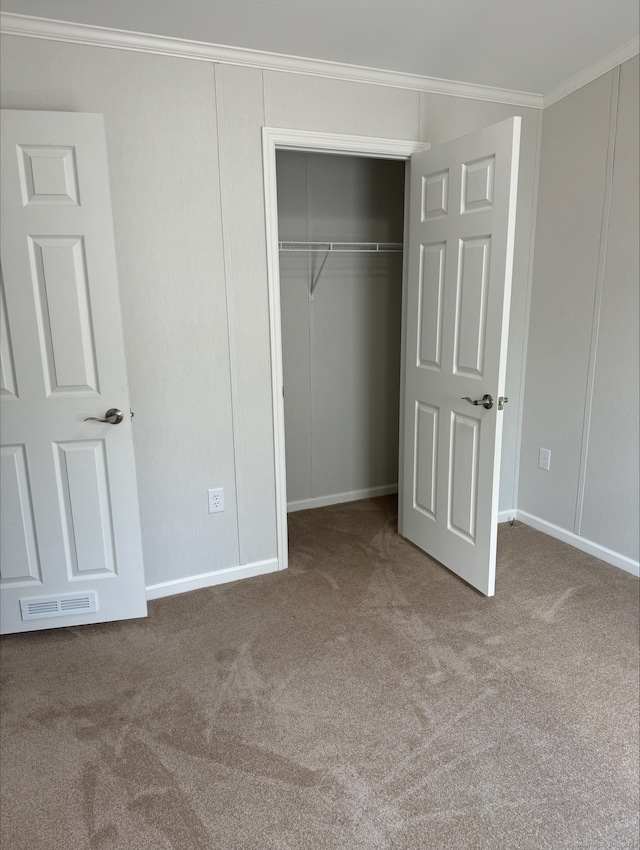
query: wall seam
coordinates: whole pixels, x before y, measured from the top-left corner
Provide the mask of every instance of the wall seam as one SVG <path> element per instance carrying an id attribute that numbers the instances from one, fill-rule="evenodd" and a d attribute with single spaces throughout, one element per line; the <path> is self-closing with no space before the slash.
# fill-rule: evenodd
<path id="1" fill-rule="evenodd" d="M 582 518 L 586 485 L 590 433 L 600 321 L 606 262 L 606 257 L 612 194 L 613 175 L 617 129 L 620 71 L 620 65 L 612 71 L 611 97 L 609 121 L 609 133 L 605 171 L 605 191 L 603 201 L 593 312 L 592 329 L 589 353 L 589 360 L 584 410 L 580 460 L 573 531 L 576 535 L 581 535 Z"/>
<path id="2" fill-rule="evenodd" d="M 270 126 L 271 122 L 267 120 L 267 101 L 266 82 L 265 69 L 261 69 L 261 83 L 262 93 L 263 115 L 263 126 Z"/>
<path id="3" fill-rule="evenodd" d="M 232 443 L 235 501 L 236 537 L 237 545 L 237 562 L 240 566 L 241 558 L 239 510 L 238 491 L 238 464 L 236 438 L 235 402 L 237 395 L 235 384 L 233 366 L 233 347 L 230 333 L 231 321 L 228 294 L 228 275 L 223 194 L 222 185 L 221 140 L 220 135 L 221 117 L 223 96 L 219 87 L 220 83 L 218 71 L 218 64 L 213 64 L 216 119 L 218 179 L 219 183 L 218 202 L 220 210 L 220 219 L 222 242 L 222 262 L 224 278 L 224 298 L 228 335 L 229 357 L 229 384 L 231 400 L 230 410 L 232 431 L 231 437 Z"/>

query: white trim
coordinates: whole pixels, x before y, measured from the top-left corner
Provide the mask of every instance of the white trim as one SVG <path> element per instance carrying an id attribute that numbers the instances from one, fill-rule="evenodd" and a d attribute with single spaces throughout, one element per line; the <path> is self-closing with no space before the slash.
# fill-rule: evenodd
<path id="1" fill-rule="evenodd" d="M 406 397 L 404 376 L 406 375 L 406 358 L 407 342 L 406 338 L 408 307 L 408 300 L 407 296 L 409 268 L 409 251 L 405 250 L 403 254 L 401 320 L 400 366 L 399 420 L 398 427 L 399 438 L 398 453 L 399 486 L 397 511 L 398 519 L 398 533 L 404 537 L 405 533 L 404 525 L 406 484 L 404 474 L 405 426 L 405 415 Z M 404 220 L 403 239 L 405 246 L 409 245 L 410 222 L 411 170 L 411 161 L 409 160 L 405 167 L 404 208 Z"/>
<path id="2" fill-rule="evenodd" d="M 283 150 L 301 150 L 308 152 L 340 154 L 389 159 L 406 160 L 416 153 L 430 149 L 431 144 L 417 141 L 318 132 L 312 131 L 263 127 L 263 142 Z"/>
<path id="3" fill-rule="evenodd" d="M 0 31 L 6 34 L 163 55 L 236 65 L 407 89 L 533 108 L 543 108 L 543 95 L 531 93 L 355 65 L 319 60 L 164 36 L 70 22 L 6 12 L 0 14 Z"/>
<path id="4" fill-rule="evenodd" d="M 270 347 L 272 390 L 272 413 L 274 449 L 276 515 L 277 557 L 285 569 L 288 565 L 288 555 L 286 477 L 286 469 L 284 415 L 284 378 L 283 374 L 278 235 L 276 148 L 277 144 L 274 133 L 263 127 L 263 166 L 268 292 L 270 332 Z"/>
<path id="5" fill-rule="evenodd" d="M 582 87 L 640 52 L 640 38 L 636 37 L 628 43 L 544 94 L 520 91 L 349 64 L 319 60 L 152 34 L 143 33 L 0 11 L 0 31 L 4 34 L 178 57 L 218 63 L 235 65 L 399 88 L 540 109 L 545 108 Z"/>
<path id="6" fill-rule="evenodd" d="M 230 582 L 278 571 L 279 567 L 277 559 L 270 559 L 193 576 L 146 586 L 146 597 L 148 601 Z"/>
<path id="7" fill-rule="evenodd" d="M 564 82 L 545 93 L 542 99 L 544 109 L 577 90 L 630 59 L 640 52 L 640 38 L 636 37 L 626 44 L 601 59 Z"/>
<path id="8" fill-rule="evenodd" d="M 523 523 L 566 543 L 605 562 L 640 578 L 640 563 L 623 555 L 540 518 L 519 509 L 516 512 L 516 518 Z"/>
<path id="9" fill-rule="evenodd" d="M 512 522 L 516 518 L 517 510 L 512 508 L 513 509 L 503 510 L 498 512 L 498 524 L 508 522 Z"/>
<path id="10" fill-rule="evenodd" d="M 352 491 L 291 502 L 287 503 L 287 509 L 289 513 L 310 509 L 344 503 L 394 494 L 398 493 L 398 484 L 392 485 L 379 486 Z"/>
<path id="11" fill-rule="evenodd" d="M 302 150 L 308 152 L 320 152 L 408 160 L 412 154 L 429 149 L 430 144 L 409 140 L 386 139 L 263 127 L 263 158 L 268 290 L 271 357 L 273 436 L 274 440 L 276 507 L 277 557 L 281 569 L 287 568 L 288 561 L 286 474 L 281 317 L 280 310 L 280 289 L 278 235 L 276 149 Z"/>

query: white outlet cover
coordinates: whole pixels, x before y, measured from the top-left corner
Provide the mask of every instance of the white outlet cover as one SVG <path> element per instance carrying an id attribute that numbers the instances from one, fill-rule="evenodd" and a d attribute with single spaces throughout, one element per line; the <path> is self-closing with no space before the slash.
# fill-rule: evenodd
<path id="1" fill-rule="evenodd" d="M 215 513 L 224 511 L 224 488 L 216 488 L 207 490 L 208 502 L 208 513 Z"/>

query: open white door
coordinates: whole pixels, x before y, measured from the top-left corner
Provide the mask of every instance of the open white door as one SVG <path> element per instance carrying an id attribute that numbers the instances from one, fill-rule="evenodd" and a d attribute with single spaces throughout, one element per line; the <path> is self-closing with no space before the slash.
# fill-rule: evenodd
<path id="1" fill-rule="evenodd" d="M 101 115 L 3 110 L 1 117 L 2 270 L 1 453 L 1 564 L 0 568 L 1 632 L 6 633 L 146 616 L 146 603 L 131 423 L 121 321 L 103 119 Z M 124 416 L 118 424 L 84 420 L 88 417 L 103 419 L 108 409 L 118 408 Z"/>
<path id="2" fill-rule="evenodd" d="M 404 379 L 404 425 L 399 532 L 488 597 L 494 594 L 500 459 L 515 220 L 521 118 L 516 117 L 412 156 L 411 167 L 408 276 L 405 294 Z"/>

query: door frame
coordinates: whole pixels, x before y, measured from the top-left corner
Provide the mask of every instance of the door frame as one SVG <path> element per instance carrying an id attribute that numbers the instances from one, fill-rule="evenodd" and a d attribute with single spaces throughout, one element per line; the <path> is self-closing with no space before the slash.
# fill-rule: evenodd
<path id="1" fill-rule="evenodd" d="M 424 142 L 317 132 L 282 128 L 263 127 L 263 170 L 266 232 L 266 242 L 272 388 L 272 408 L 274 447 L 277 553 L 278 570 L 287 569 L 288 557 L 284 393 L 278 236 L 276 150 L 289 150 L 307 153 L 320 153 L 404 161 L 408 164 L 413 154 L 430 149 L 431 144 Z M 405 299 L 407 265 L 409 166 L 405 175 L 405 203 L 403 273 L 402 336 L 404 340 L 406 322 Z M 400 455 L 403 449 L 404 349 L 403 342 L 401 360 L 400 414 Z M 399 499 L 402 488 L 399 480 Z M 402 473 L 399 465 L 399 479 Z"/>

